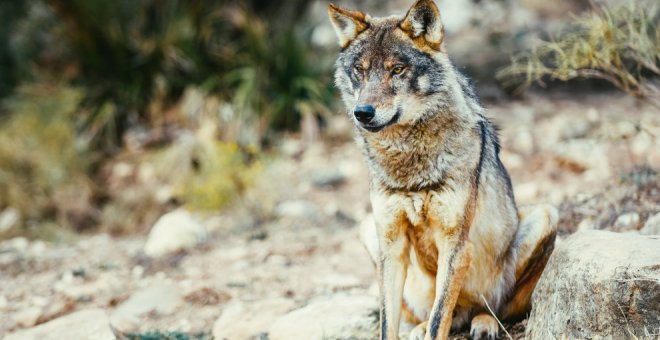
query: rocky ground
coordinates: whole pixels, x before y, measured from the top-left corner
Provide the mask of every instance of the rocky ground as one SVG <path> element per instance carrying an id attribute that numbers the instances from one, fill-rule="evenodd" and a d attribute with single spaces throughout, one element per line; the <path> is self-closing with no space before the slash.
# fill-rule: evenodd
<path id="1" fill-rule="evenodd" d="M 64 244 L 15 238 L 0 243 L 0 336 L 89 310 L 95 314 L 104 309 L 118 332 L 145 339 L 150 331 L 168 334 L 235 339 L 375 338 L 377 314 L 374 267 L 358 239 L 358 224 L 370 210 L 368 200 L 368 175 L 359 150 L 351 141 L 348 121 L 341 116 L 332 121 L 323 140 L 307 144 L 293 137 L 285 140 L 272 160 L 268 162 L 258 183 L 226 211 L 212 216 L 178 211 L 183 226 L 173 235 L 160 234 L 145 255 L 148 234 L 117 238 L 104 235 L 85 235 Z M 518 203 L 550 202 L 560 208 L 560 229 L 562 236 L 583 229 L 604 229 L 622 232 L 660 233 L 660 140 L 660 110 L 616 93 L 589 96 L 533 95 L 524 100 L 489 105 L 489 116 L 501 127 L 502 159 L 511 173 Z M 514 339 L 523 336 L 525 322 L 507 326 Z M 176 243 L 196 245 L 164 256 L 167 247 Z"/>

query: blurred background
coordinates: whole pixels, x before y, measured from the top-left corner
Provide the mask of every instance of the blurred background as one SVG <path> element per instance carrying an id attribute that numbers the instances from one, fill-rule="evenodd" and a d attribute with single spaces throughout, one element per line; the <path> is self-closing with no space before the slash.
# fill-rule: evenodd
<path id="1" fill-rule="evenodd" d="M 326 14 L 327 1 L 133 0 L 3 0 L 0 4 L 0 176 L 0 314 L 0 336 L 93 308 L 105 309 L 117 331 L 134 338 L 183 337 L 245 339 L 267 334 L 271 338 L 297 338 L 286 332 L 301 323 L 286 314 L 320 297 L 353 305 L 358 311 L 371 310 L 372 300 L 342 299 L 347 294 L 374 297 L 374 270 L 357 238 L 357 224 L 369 213 L 367 173 L 359 151 L 352 143 L 352 128 L 332 84 L 332 67 L 339 48 Z M 660 187 L 657 172 L 660 167 L 660 96 L 658 91 L 660 31 L 658 5 L 653 1 L 439 0 L 447 35 L 446 47 L 458 68 L 472 79 L 490 117 L 501 127 L 504 163 L 511 172 L 519 203 L 549 202 L 560 207 L 560 230 L 565 235 L 583 228 L 650 233 L 660 232 Z M 378 15 L 403 14 L 413 1 L 339 0 L 336 4 Z M 332 327 L 346 332 L 328 338 L 370 338 L 376 323 L 369 313 L 357 325 Z"/>

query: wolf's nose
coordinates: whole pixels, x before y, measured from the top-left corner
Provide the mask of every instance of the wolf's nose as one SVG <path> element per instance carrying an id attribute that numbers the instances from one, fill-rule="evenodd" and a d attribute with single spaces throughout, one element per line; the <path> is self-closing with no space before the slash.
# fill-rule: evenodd
<path id="1" fill-rule="evenodd" d="M 354 110 L 354 114 L 357 120 L 362 123 L 367 123 L 369 122 L 374 118 L 375 114 L 375 108 L 371 105 L 366 104 L 368 105 L 358 105 Z"/>

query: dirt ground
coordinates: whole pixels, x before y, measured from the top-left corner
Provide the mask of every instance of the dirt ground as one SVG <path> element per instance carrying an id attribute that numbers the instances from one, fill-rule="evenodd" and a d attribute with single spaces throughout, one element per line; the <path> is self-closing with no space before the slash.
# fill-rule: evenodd
<path id="1" fill-rule="evenodd" d="M 155 260 L 145 257 L 143 250 L 147 234 L 115 239 L 106 235 L 87 235 L 69 243 L 54 243 L 16 238 L 0 243 L 0 335 L 48 321 L 74 311 L 94 307 L 104 308 L 111 314 L 138 291 L 160 285 L 176 288 L 150 298 L 162 301 L 172 299 L 175 307 L 161 312 L 149 312 L 122 326 L 129 332 L 170 331 L 210 336 L 215 321 L 228 309 L 275 299 L 284 300 L 290 310 L 303 306 L 314 298 L 342 293 L 377 296 L 374 267 L 358 239 L 358 224 L 370 210 L 368 199 L 369 178 L 361 153 L 351 140 L 351 129 L 345 117 L 339 115 L 329 124 L 327 136 L 316 142 L 306 143 L 295 137 L 285 139 L 258 182 L 240 201 L 218 215 L 195 215 L 209 232 L 207 242 L 190 251 Z M 660 110 L 618 93 L 584 96 L 560 94 L 532 95 L 521 101 L 488 104 L 488 114 L 501 129 L 502 159 L 511 174 L 518 204 L 549 202 L 560 208 L 560 229 L 562 237 L 579 229 L 605 229 L 623 232 L 634 232 L 643 226 L 648 217 L 660 211 L 660 140 Z M 524 335 L 524 322 L 508 328 L 515 339 Z"/>

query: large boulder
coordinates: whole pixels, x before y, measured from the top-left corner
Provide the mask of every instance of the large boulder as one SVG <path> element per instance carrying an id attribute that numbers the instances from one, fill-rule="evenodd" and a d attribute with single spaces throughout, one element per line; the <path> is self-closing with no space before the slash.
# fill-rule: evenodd
<path id="1" fill-rule="evenodd" d="M 538 283 L 533 295 L 533 306 L 527 328 L 528 339 L 583 339 L 602 338 L 607 339 L 644 338 L 650 334 L 660 334 L 660 236 L 642 236 L 635 233 L 622 234 L 603 231 L 588 230 L 576 233 L 557 246 L 548 263 Z"/>

